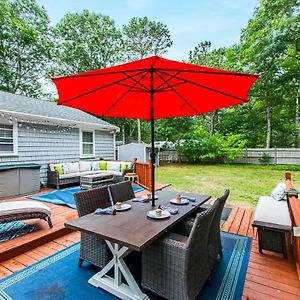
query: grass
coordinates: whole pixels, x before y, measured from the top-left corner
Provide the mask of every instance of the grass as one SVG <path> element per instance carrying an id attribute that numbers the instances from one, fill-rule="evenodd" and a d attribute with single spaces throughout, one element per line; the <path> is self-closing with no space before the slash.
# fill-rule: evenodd
<path id="1" fill-rule="evenodd" d="M 203 165 L 181 164 L 170 164 L 159 166 L 156 170 L 156 181 L 161 183 L 172 184 L 171 189 L 186 192 L 191 192 L 210 195 L 215 198 L 223 194 L 226 188 L 230 189 L 231 193 L 227 204 L 248 208 L 253 208 L 256 206 L 259 196 L 264 195 L 270 195 L 272 191 L 279 182 L 285 180 L 284 175 L 285 171 L 294 170 L 298 170 L 292 172 L 292 178 L 295 187 L 300 186 L 300 170 L 289 166 L 281 166 L 277 167 L 271 166 L 243 165 Z"/>

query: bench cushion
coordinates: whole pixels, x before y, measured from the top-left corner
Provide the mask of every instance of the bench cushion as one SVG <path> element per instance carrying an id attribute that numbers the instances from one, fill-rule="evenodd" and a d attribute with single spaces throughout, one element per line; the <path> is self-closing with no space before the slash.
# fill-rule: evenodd
<path id="1" fill-rule="evenodd" d="M 261 196 L 256 207 L 252 225 L 257 227 L 261 226 L 271 228 L 285 230 L 289 231 L 292 227 L 288 209 L 288 206 L 286 200 L 278 201 L 273 198 L 269 196 Z"/>
<path id="2" fill-rule="evenodd" d="M 34 213 L 44 213 L 48 215 L 49 217 L 51 214 L 51 209 L 42 203 L 35 201 L 8 201 L 10 202 L 6 202 L 0 203 L 0 217 L 5 216 L 7 216 L 13 214 Z"/>

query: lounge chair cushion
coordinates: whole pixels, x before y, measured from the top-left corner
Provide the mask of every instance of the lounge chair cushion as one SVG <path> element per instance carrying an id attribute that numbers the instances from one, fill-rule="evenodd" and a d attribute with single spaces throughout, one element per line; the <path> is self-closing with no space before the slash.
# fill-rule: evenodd
<path id="1" fill-rule="evenodd" d="M 285 200 L 281 201 L 276 201 L 273 197 L 267 196 L 261 196 L 258 202 L 253 220 L 253 226 L 261 226 L 271 228 L 286 230 L 291 230 L 291 222 L 288 209 L 287 203 Z"/>
<path id="2" fill-rule="evenodd" d="M 31 213 L 31 212 L 44 213 L 48 215 L 49 217 L 51 214 L 51 209 L 42 203 L 34 201 L 9 201 L 11 202 L 6 202 L 0 203 L 0 217 L 2 217 L 14 214 Z"/>

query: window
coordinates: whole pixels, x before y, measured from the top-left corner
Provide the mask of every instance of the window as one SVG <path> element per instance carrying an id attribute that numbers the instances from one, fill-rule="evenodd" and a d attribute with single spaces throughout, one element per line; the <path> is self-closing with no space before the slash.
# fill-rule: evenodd
<path id="1" fill-rule="evenodd" d="M 81 156 L 86 157 L 88 157 L 95 156 L 95 152 L 94 137 L 94 132 L 86 131 L 81 131 Z"/>
<path id="2" fill-rule="evenodd" d="M 16 154 L 16 148 L 17 150 L 16 141 L 16 127 L 17 126 L 13 125 L 0 124 L 0 153 L 1 155 L 10 154 Z"/>

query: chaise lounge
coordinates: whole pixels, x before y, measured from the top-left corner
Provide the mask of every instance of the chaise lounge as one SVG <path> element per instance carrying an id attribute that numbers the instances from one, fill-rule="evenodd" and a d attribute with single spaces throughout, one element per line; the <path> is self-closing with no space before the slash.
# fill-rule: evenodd
<path id="1" fill-rule="evenodd" d="M 45 220 L 48 224 L 51 229 L 53 227 L 52 222 L 50 217 L 51 215 L 51 209 L 42 203 L 34 201 L 12 201 L 0 203 L 0 223 L 4 223 L 14 221 L 33 219 L 41 219 Z"/>

